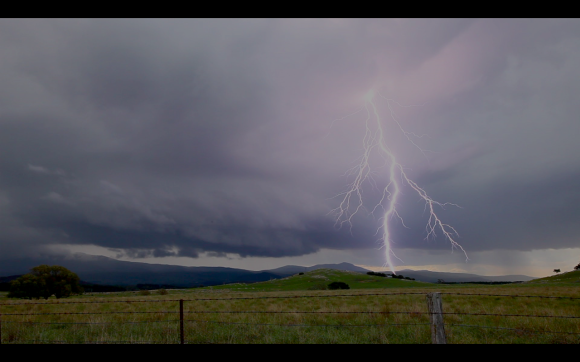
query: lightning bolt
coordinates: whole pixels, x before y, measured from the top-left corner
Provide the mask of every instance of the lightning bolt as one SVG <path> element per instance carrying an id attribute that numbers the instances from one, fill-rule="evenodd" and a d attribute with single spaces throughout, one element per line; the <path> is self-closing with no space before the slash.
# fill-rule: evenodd
<path id="1" fill-rule="evenodd" d="M 450 202 L 442 203 L 434 200 L 416 183 L 408 177 L 395 155 L 389 148 L 384 136 L 385 132 L 379 112 L 374 102 L 375 93 L 372 89 L 363 97 L 364 105 L 357 113 L 364 109 L 367 115 L 365 123 L 365 134 L 363 138 L 363 147 L 364 151 L 359 164 L 350 169 L 346 173 L 355 175 L 354 181 L 349 185 L 348 190 L 338 195 L 343 195 L 343 199 L 339 206 L 330 212 L 336 214 L 336 225 L 339 229 L 345 224 L 349 224 L 352 235 L 352 219 L 363 207 L 362 188 L 364 181 L 372 182 L 376 187 L 376 182 L 372 179 L 373 172 L 370 161 L 373 154 L 378 153 L 389 167 L 389 180 L 383 190 L 381 199 L 369 214 L 373 214 L 380 206 L 384 211 L 376 236 L 382 229 L 382 236 L 379 240 L 385 250 L 386 266 L 395 274 L 391 256 L 397 257 L 390 246 L 392 242 L 389 221 L 396 216 L 401 222 L 403 226 L 408 228 L 399 214 L 396 208 L 401 192 L 401 185 L 406 184 L 414 190 L 425 203 L 425 208 L 429 213 L 426 229 L 427 233 L 425 240 L 431 237 L 435 238 L 437 229 L 451 243 L 452 251 L 456 248 L 462 250 L 468 260 L 467 252 L 454 239 L 459 237 L 457 231 L 450 225 L 442 222 L 434 210 L 436 205 L 444 209 L 448 205 L 460 207 Z M 387 104 L 391 117 L 407 140 L 414 146 L 426 157 L 425 151 L 415 143 L 412 137 L 421 138 L 425 136 L 405 131 L 396 117 L 390 103 L 394 101 L 379 94 L 379 96 L 387 100 Z"/>

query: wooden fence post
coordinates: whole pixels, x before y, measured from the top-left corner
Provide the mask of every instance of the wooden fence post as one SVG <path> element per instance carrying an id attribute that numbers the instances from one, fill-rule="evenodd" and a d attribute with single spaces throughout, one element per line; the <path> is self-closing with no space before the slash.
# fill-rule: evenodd
<path id="1" fill-rule="evenodd" d="M 184 327 L 183 310 L 183 299 L 180 299 L 180 344 L 184 344 Z"/>
<path id="2" fill-rule="evenodd" d="M 446 344 L 446 337 L 443 318 L 442 302 L 440 293 L 428 293 L 426 297 L 427 299 L 428 310 L 430 315 L 431 325 L 431 335 L 433 344 Z"/>

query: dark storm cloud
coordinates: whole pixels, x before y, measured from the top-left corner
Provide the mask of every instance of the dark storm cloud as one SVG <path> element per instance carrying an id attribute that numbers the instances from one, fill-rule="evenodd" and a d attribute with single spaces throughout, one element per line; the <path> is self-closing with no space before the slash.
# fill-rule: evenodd
<path id="1" fill-rule="evenodd" d="M 352 235 L 348 226 L 337 230 L 331 211 L 340 200 L 331 198 L 343 191 L 352 178 L 342 177 L 362 151 L 364 113 L 331 122 L 361 108 L 361 96 L 374 87 L 406 104 L 421 103 L 422 107 L 396 108 L 397 115 L 410 131 L 431 136 L 419 141 L 428 150 L 429 161 L 402 137 L 388 134 L 413 179 L 437 201 L 457 203 L 465 208 L 441 210 L 440 216 L 460 232 L 460 242 L 469 250 L 561 248 L 575 246 L 578 211 L 578 111 L 580 44 L 578 20 L 485 19 L 319 20 L 315 19 L 43 20 L 0 20 L 0 221 L 2 254 L 24 253 L 54 244 L 100 245 L 134 257 L 195 256 L 205 253 L 271 257 L 297 256 L 325 249 L 377 248 L 377 219 L 361 213 L 353 221 Z M 450 247 L 446 241 L 424 242 L 426 217 L 421 201 L 407 188 L 399 209 L 410 229 L 395 225 L 396 247 L 436 249 Z M 381 195 L 368 184 L 364 194 L 367 212 Z M 378 184 L 388 181 L 380 172 L 375 179 Z"/>
<path id="2" fill-rule="evenodd" d="M 439 199 L 458 199 L 461 207 L 448 206 L 444 208 L 437 208 L 444 222 L 450 221 L 459 234 L 458 242 L 467 250 L 471 252 L 490 250 L 531 250 L 545 248 L 577 248 L 579 227 L 576 222 L 580 216 L 578 205 L 580 201 L 580 191 L 575 183 L 580 173 L 558 176 L 527 183 L 514 183 L 508 182 L 489 184 L 475 192 L 471 189 L 459 190 L 455 189 L 437 193 Z M 418 249 L 450 249 L 451 245 L 438 230 L 435 238 L 425 239 L 427 235 L 426 226 L 427 216 L 423 211 L 422 204 L 418 203 L 414 207 L 406 205 L 399 210 L 409 228 L 395 227 L 396 234 L 395 239 L 400 240 L 399 247 Z M 411 215 L 423 215 L 421 219 Z"/>

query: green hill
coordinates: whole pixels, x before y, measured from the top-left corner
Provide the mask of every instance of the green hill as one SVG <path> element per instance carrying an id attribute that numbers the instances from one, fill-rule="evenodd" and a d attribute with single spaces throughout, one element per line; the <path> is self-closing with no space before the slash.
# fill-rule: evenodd
<path id="1" fill-rule="evenodd" d="M 563 285 L 561 284 L 570 284 L 576 286 L 580 286 L 580 270 L 576 271 L 566 272 L 551 276 L 542 278 L 535 279 L 524 283 L 526 284 L 546 284 L 546 283 Z"/>
<path id="2" fill-rule="evenodd" d="M 249 284 L 245 284 L 237 283 L 211 287 L 211 289 L 228 289 L 234 291 L 287 291 L 310 290 L 324 290 L 331 282 L 343 282 L 349 285 L 350 289 L 396 288 L 433 286 L 429 283 L 402 279 L 395 279 L 388 277 L 373 276 L 358 272 L 327 269 L 318 269 L 309 271 L 301 275 L 297 274 L 281 279 L 275 279 L 268 281 Z"/>

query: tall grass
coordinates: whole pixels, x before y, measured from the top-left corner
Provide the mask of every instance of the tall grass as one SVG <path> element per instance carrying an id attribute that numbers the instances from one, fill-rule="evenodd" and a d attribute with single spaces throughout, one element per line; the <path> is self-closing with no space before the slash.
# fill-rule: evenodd
<path id="1" fill-rule="evenodd" d="M 184 299 L 184 331 L 186 343 L 422 343 L 431 343 L 425 294 L 377 296 L 338 296 L 383 293 L 426 293 L 436 291 L 447 293 L 512 294 L 580 297 L 578 287 L 454 287 L 438 286 L 437 288 L 371 289 L 327 291 L 234 292 L 226 290 L 170 290 L 167 295 L 152 294 L 145 296 L 134 293 L 115 293 L 114 303 L 111 296 L 83 296 L 61 300 L 61 304 L 53 304 L 56 300 L 34 302 L 39 304 L 0 306 L 2 325 L 2 343 L 179 343 L 179 299 Z M 448 343 L 580 343 L 580 319 L 534 317 L 539 316 L 580 316 L 579 300 L 456 295 L 443 294 L 443 313 L 498 314 L 483 315 L 444 314 Z M 62 304 L 73 301 L 92 302 L 101 301 L 105 303 L 83 304 Z M 90 314 L 41 314 L 37 313 L 94 313 Z M 515 314 L 536 316 L 518 317 L 507 317 Z M 261 299 L 231 299 L 227 298 L 265 298 Z M 1 302 L 22 302 L 5 299 Z M 253 311 L 262 313 L 231 313 Z M 275 299 L 271 297 L 301 297 Z M 22 312 L 29 315 L 9 315 Z"/>

